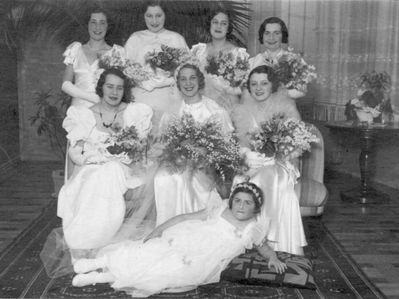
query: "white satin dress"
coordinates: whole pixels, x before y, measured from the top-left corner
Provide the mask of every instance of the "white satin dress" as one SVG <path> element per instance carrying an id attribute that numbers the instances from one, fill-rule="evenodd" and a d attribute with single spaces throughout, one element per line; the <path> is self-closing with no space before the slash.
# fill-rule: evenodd
<path id="1" fill-rule="evenodd" d="M 61 189 L 58 198 L 57 214 L 62 220 L 62 225 L 66 243 L 70 249 L 96 249 L 107 245 L 121 226 L 125 213 L 124 193 L 129 189 L 133 189 L 143 184 L 143 178 L 132 169 L 121 162 L 113 160 L 100 164 L 89 164 L 76 167 L 71 178 L 67 181 Z M 109 133 L 97 130 L 95 117 L 93 111 L 83 106 L 71 106 L 68 110 L 63 126 L 68 133 L 67 138 L 72 147 L 79 141 L 84 141 L 84 152 L 102 154 L 104 151 L 104 141 L 109 137 Z M 141 103 L 130 103 L 123 112 L 123 127 L 134 125 L 141 139 L 146 137 L 151 129 L 151 123 L 152 111 L 150 107 Z"/>
<path id="2" fill-rule="evenodd" d="M 213 205 L 218 205 L 221 200 L 221 198 L 215 187 L 214 182 L 206 174 L 201 171 L 195 171 L 189 174 L 188 171 L 172 173 L 167 169 L 161 167 L 154 178 L 154 186 L 157 216 L 157 225 L 161 224 L 167 220 L 177 215 L 188 213 L 195 212 Z M 196 122 L 204 123 L 211 119 L 216 119 L 220 124 L 223 131 L 227 134 L 231 133 L 234 129 L 229 116 L 227 112 L 212 100 L 204 96 L 201 101 L 190 105 L 183 102 L 177 112 L 177 114 L 180 118 L 183 114 L 191 114 Z M 165 114 L 161 122 L 161 127 L 165 128 L 168 124 L 168 119 L 170 115 Z"/>

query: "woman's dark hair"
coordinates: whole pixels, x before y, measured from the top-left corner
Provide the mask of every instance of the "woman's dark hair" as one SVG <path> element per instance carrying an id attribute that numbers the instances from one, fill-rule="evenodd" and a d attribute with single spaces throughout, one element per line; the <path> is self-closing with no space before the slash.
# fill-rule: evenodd
<path id="1" fill-rule="evenodd" d="M 280 18 L 276 17 L 270 17 L 266 19 L 265 19 L 263 23 L 260 25 L 258 33 L 259 33 L 259 40 L 262 45 L 263 43 L 263 36 L 266 29 L 266 25 L 269 24 L 276 24 L 276 23 L 280 25 L 282 34 L 282 43 L 288 44 L 288 30 L 286 24 Z"/>
<path id="2" fill-rule="evenodd" d="M 228 38 L 229 40 L 232 34 L 233 28 L 231 21 L 231 16 L 230 12 L 227 9 L 220 7 L 211 12 L 208 16 L 206 23 L 206 28 L 208 33 L 210 32 L 211 24 L 213 18 L 220 13 L 221 13 L 227 16 L 228 22 L 228 27 L 226 35 L 227 40 Z"/>
<path id="3" fill-rule="evenodd" d="M 276 92 L 278 89 L 280 85 L 280 80 L 278 74 L 274 71 L 272 67 L 264 65 L 260 65 L 252 70 L 248 76 L 247 85 L 248 90 L 251 94 L 250 80 L 253 74 L 267 74 L 267 77 L 269 81 L 270 81 L 272 85 L 272 90 L 271 88 L 272 93 Z"/>
<path id="4" fill-rule="evenodd" d="M 145 0 L 141 8 L 142 14 L 145 14 L 146 10 L 147 12 L 148 7 L 153 7 L 158 6 L 162 9 L 166 16 L 166 5 L 164 1 L 162 0 Z"/>
<path id="5" fill-rule="evenodd" d="M 205 88 L 205 79 L 204 75 L 201 71 L 196 65 L 188 63 L 187 63 L 185 64 L 184 64 L 180 67 L 179 68 L 176 78 L 176 83 L 179 90 L 181 90 L 179 82 L 180 76 L 181 71 L 186 68 L 192 69 L 195 71 L 198 78 L 199 91 Z"/>
<path id="6" fill-rule="evenodd" d="M 252 183 L 248 182 L 243 182 L 245 183 L 240 183 L 236 185 L 230 195 L 229 200 L 229 206 L 230 210 L 232 208 L 232 204 L 234 197 L 237 193 L 242 192 L 252 195 L 255 205 L 255 210 L 257 213 L 260 212 L 261 206 L 263 205 L 264 201 L 263 193 L 261 189 L 256 185 Z"/>
<path id="7" fill-rule="evenodd" d="M 130 82 L 126 75 L 119 69 L 115 68 L 109 68 L 111 69 L 106 69 L 101 75 L 97 83 L 96 89 L 96 93 L 101 99 L 103 96 L 103 86 L 105 83 L 107 75 L 114 75 L 120 78 L 124 81 L 124 90 L 121 102 L 127 102 L 125 103 L 131 102 L 131 87 Z"/>

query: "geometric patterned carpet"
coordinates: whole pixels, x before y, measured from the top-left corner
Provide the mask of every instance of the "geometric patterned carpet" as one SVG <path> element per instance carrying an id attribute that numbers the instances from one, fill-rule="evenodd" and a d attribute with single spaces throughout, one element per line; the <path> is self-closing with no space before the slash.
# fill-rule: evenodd
<path id="1" fill-rule="evenodd" d="M 265 286 L 252 286 L 222 281 L 223 282 L 201 286 L 195 290 L 184 293 L 164 294 L 157 295 L 149 298 L 303 298 L 307 299 L 320 298 L 386 298 L 372 284 L 343 250 L 318 218 L 305 218 L 304 223 L 306 236 L 309 244 L 305 249 L 306 256 L 310 258 L 314 265 L 314 273 L 317 289 L 313 290 L 288 287 Z M 60 223 L 56 216 L 56 201 L 52 201 L 43 211 L 41 215 L 11 244 L 0 255 L 0 298 L 131 298 L 123 292 L 115 292 L 106 283 L 82 288 L 76 288 L 71 286 L 72 275 L 54 279 L 48 278 L 42 266 L 39 256 L 40 251 L 47 236 L 53 228 L 58 227 Z"/>

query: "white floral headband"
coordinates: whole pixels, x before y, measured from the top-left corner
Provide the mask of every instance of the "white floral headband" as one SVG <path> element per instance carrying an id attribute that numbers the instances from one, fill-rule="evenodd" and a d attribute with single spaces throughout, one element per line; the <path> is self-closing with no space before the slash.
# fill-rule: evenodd
<path id="1" fill-rule="evenodd" d="M 200 66 L 200 62 L 198 58 L 193 56 L 190 56 L 190 57 L 182 62 L 176 69 L 174 73 L 174 78 L 176 83 L 177 79 L 177 78 L 179 71 L 180 73 L 181 68 L 188 64 L 193 65 L 201 69 Z"/>
<path id="2" fill-rule="evenodd" d="M 255 199 L 261 206 L 263 203 L 263 196 L 255 186 L 257 186 L 253 183 L 247 182 L 242 182 L 244 183 L 239 183 L 234 186 L 233 189 L 232 193 L 234 193 L 236 189 L 240 188 L 244 188 L 252 192 L 253 195 L 255 195 Z"/>

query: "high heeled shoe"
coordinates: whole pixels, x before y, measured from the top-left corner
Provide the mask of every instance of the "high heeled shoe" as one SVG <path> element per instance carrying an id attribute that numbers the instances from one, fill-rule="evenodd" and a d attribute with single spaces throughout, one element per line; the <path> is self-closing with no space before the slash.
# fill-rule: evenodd
<path id="1" fill-rule="evenodd" d="M 78 274 L 74 277 L 72 281 L 72 285 L 75 287 L 81 287 L 89 285 L 95 285 L 97 282 L 98 277 L 100 274 L 99 272 L 95 271 L 92 272 L 84 274 Z"/>

